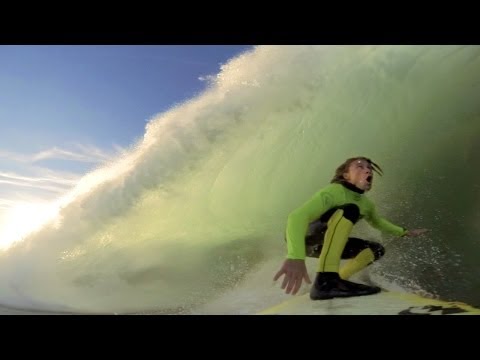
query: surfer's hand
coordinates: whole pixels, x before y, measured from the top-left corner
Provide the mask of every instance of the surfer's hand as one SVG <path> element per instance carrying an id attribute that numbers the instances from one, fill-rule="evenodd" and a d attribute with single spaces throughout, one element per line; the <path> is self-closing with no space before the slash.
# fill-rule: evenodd
<path id="1" fill-rule="evenodd" d="M 415 229 L 411 230 L 408 230 L 406 234 L 406 236 L 410 236 L 414 237 L 422 235 L 427 232 L 431 230 L 428 229 Z"/>
<path id="2" fill-rule="evenodd" d="M 281 268 L 276 274 L 273 280 L 275 281 L 279 279 L 282 275 L 285 275 L 281 288 L 286 289 L 285 293 L 295 295 L 298 291 L 302 283 L 302 280 L 304 280 L 311 285 L 311 281 L 308 274 L 304 260 L 290 259 L 286 259 Z"/>

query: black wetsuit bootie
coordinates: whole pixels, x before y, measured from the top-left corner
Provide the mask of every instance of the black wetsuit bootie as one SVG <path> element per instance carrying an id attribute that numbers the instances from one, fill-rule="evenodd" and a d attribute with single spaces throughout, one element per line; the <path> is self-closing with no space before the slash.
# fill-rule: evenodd
<path id="1" fill-rule="evenodd" d="M 338 273 L 332 272 L 318 272 L 314 283 L 312 286 L 310 293 L 310 298 L 313 300 L 329 299 L 339 297 L 348 297 L 368 295 L 377 293 L 381 291 L 381 288 L 375 286 L 371 286 L 355 283 L 341 279 Z"/>

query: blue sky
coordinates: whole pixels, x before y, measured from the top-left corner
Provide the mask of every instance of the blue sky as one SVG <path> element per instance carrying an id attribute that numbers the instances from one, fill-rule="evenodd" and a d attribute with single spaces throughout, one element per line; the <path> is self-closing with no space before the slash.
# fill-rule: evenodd
<path id="1" fill-rule="evenodd" d="M 200 45 L 110 46 L 101 45 L 89 46 L 67 46 L 0 46 L 0 215 L 20 201 L 41 201 L 56 198 L 74 185 L 82 175 L 117 153 L 121 149 L 130 146 L 143 135 L 147 121 L 157 114 L 196 95 L 206 87 L 207 83 L 201 79 L 219 72 L 220 66 L 236 55 L 248 50 L 252 46 L 204 46 Z"/>

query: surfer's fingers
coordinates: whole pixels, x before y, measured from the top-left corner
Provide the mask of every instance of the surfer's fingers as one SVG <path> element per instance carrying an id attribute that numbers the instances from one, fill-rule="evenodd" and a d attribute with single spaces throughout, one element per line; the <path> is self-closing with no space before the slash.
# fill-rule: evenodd
<path id="1" fill-rule="evenodd" d="M 294 287 L 296 279 L 295 280 L 295 275 L 291 274 L 287 275 L 286 278 L 288 278 L 288 285 L 286 289 L 286 293 L 289 294 L 293 291 L 292 290 Z"/>
<path id="2" fill-rule="evenodd" d="M 273 279 L 273 281 L 277 281 L 280 277 L 282 275 L 286 272 L 284 271 L 286 270 L 282 269 L 278 271 L 275 275 Z"/>
<path id="3" fill-rule="evenodd" d="M 281 288 L 284 289 L 285 289 L 289 282 L 290 277 L 289 277 L 287 273 L 286 272 L 282 283 L 282 284 Z"/>
<path id="4" fill-rule="evenodd" d="M 294 285 L 292 293 L 292 295 L 298 294 L 297 293 L 301 286 L 302 282 L 302 277 L 296 277 L 294 280 Z"/>

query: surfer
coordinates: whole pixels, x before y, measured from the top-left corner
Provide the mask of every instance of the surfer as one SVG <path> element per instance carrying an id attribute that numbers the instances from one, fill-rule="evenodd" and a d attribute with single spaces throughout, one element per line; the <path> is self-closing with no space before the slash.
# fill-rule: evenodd
<path id="1" fill-rule="evenodd" d="M 286 293 L 294 295 L 298 292 L 303 280 L 311 284 L 305 263 L 305 257 L 319 257 L 319 264 L 315 280 L 310 291 L 310 299 L 315 300 L 374 294 L 382 290 L 378 287 L 355 283 L 347 280 L 351 276 L 382 257 L 385 251 L 381 244 L 349 236 L 353 227 L 359 220 L 364 219 L 373 227 L 383 232 L 398 236 L 420 236 L 429 230 L 419 229 L 408 230 L 394 224 L 379 216 L 372 201 L 363 194 L 371 189 L 373 181 L 373 172 L 382 175 L 382 168 L 366 157 L 354 157 L 347 160 L 337 168 L 331 183 L 319 191 L 308 201 L 289 215 L 286 229 L 287 257 L 281 268 L 274 277 L 274 282 L 284 275 L 282 286 Z M 341 259 L 350 259 L 340 270 Z"/>

